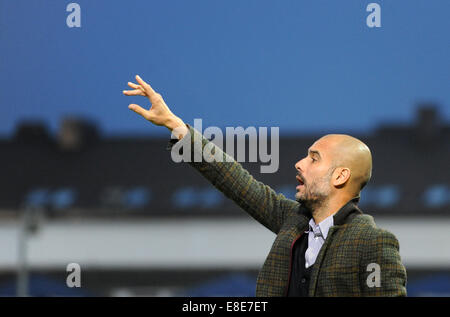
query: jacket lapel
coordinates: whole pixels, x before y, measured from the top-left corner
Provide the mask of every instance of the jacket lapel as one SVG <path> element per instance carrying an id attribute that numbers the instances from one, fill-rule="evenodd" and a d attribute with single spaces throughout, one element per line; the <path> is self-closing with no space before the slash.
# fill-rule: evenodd
<path id="1" fill-rule="evenodd" d="M 311 273 L 311 277 L 309 289 L 309 296 L 314 296 L 315 294 L 318 275 L 323 261 L 326 250 L 332 238 L 333 234 L 337 229 L 337 227 L 335 226 L 331 226 L 328 232 L 327 238 L 321 248 L 314 264 Z"/>
<path id="2" fill-rule="evenodd" d="M 356 203 L 360 200 L 358 196 L 350 201 L 345 205 L 333 216 L 333 220 L 334 224 L 330 228 L 326 239 L 320 250 L 312 269 L 309 290 L 309 296 L 314 296 L 316 291 L 318 275 L 328 247 L 333 239 L 333 234 L 338 230 L 340 226 L 346 223 L 350 222 L 353 217 L 359 214 L 362 214 L 361 210 L 357 207 Z"/>

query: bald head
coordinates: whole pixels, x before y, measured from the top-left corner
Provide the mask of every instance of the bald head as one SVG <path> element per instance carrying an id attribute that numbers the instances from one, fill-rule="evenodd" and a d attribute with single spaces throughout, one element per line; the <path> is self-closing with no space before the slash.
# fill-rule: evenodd
<path id="1" fill-rule="evenodd" d="M 367 145 L 358 139 L 348 135 L 340 134 L 331 134 L 323 137 L 317 141 L 326 146 L 333 158 L 333 167 L 344 167 L 349 169 L 350 171 L 349 185 L 351 190 L 357 195 L 371 178 L 372 164 L 372 158 L 370 150 Z"/>

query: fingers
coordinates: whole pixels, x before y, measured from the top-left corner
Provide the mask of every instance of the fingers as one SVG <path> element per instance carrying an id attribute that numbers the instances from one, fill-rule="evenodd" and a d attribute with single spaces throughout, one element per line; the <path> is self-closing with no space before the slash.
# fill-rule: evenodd
<path id="1" fill-rule="evenodd" d="M 141 86 L 150 98 L 151 97 L 155 94 L 155 92 L 150 85 L 146 83 L 146 82 L 142 80 L 140 76 L 136 75 L 136 79 Z"/>
<path id="2" fill-rule="evenodd" d="M 131 110 L 147 119 L 148 115 L 148 111 L 136 104 L 131 104 L 127 107 Z"/>
<path id="3" fill-rule="evenodd" d="M 127 85 L 134 89 L 141 89 L 143 88 L 139 85 L 135 84 L 131 82 L 126 83 L 129 84 Z"/>
<path id="4" fill-rule="evenodd" d="M 139 85 L 135 84 L 131 82 L 129 82 L 127 83 L 129 87 L 133 88 L 133 90 L 124 90 L 123 93 L 128 96 L 134 96 L 138 95 L 145 96 L 146 94 L 143 87 Z"/>
<path id="5" fill-rule="evenodd" d="M 133 90 L 124 90 L 123 93 L 124 94 L 128 96 L 136 96 L 138 95 L 143 96 L 147 95 L 140 89 L 137 89 Z"/>

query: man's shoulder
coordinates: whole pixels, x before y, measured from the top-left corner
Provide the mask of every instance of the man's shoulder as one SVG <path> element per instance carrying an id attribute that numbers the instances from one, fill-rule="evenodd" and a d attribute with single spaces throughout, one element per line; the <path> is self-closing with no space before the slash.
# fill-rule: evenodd
<path id="1" fill-rule="evenodd" d="M 373 216 L 366 214 L 356 215 L 348 224 L 348 228 L 354 233 L 357 232 L 359 236 L 366 240 L 374 242 L 390 242 L 396 244 L 398 243 L 397 239 L 394 234 L 389 231 L 384 229 L 377 226 L 373 217 Z"/>
<path id="2" fill-rule="evenodd" d="M 348 223 L 347 222 L 348 226 L 354 227 L 366 230 L 378 229 L 377 228 L 374 218 L 371 215 L 367 214 L 358 214 L 351 218 L 351 219 Z"/>

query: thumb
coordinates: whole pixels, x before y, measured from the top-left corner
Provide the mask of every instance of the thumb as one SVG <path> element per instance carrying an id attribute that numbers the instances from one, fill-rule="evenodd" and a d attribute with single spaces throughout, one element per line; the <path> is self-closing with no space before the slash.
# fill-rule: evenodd
<path id="1" fill-rule="evenodd" d="M 128 107 L 129 109 L 142 116 L 145 118 L 147 117 L 147 113 L 148 111 L 136 104 L 130 104 Z"/>

